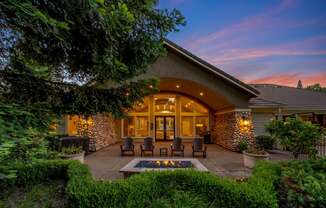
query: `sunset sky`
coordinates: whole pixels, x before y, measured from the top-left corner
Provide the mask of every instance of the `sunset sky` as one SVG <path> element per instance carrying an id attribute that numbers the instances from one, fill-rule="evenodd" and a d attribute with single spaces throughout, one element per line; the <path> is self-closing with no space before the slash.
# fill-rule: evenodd
<path id="1" fill-rule="evenodd" d="M 159 8 L 178 8 L 186 18 L 187 24 L 179 33 L 170 34 L 168 38 L 203 59 L 243 81 L 249 83 L 272 83 L 293 86 L 301 79 L 304 86 L 317 82 L 326 87 L 326 0 L 227 0 L 160 0 Z"/>

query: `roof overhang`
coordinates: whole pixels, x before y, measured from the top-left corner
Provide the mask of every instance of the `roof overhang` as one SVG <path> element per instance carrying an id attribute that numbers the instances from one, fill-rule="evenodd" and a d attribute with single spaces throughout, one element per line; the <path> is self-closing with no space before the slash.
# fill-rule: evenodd
<path id="1" fill-rule="evenodd" d="M 255 97 L 259 95 L 259 91 L 252 87 L 246 84 L 232 76 L 212 65 L 183 48 L 171 41 L 166 39 L 164 39 L 164 43 L 168 48 L 173 50 L 180 54 L 191 61 L 197 64 L 202 68 L 223 79 L 227 81 L 233 85 L 236 86 L 245 91 L 251 95 Z"/>

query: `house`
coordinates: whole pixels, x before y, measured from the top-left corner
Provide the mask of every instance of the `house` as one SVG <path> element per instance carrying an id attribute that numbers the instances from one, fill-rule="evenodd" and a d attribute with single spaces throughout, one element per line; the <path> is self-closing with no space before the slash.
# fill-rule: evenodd
<path id="1" fill-rule="evenodd" d="M 86 120 L 77 116 L 66 116 L 63 131 L 71 135 L 87 134 L 92 139 L 95 149 L 100 149 L 110 144 L 115 143 L 126 137 L 132 137 L 136 139 L 142 139 L 146 137 L 152 137 L 157 141 L 169 141 L 177 136 L 190 141 L 194 138 L 209 132 L 214 143 L 231 150 L 236 150 L 239 142 L 243 139 L 253 141 L 255 135 L 265 134 L 264 126 L 270 119 L 282 119 L 287 116 L 296 115 L 326 125 L 326 94 L 319 93 L 305 90 L 273 85 L 248 85 L 194 55 L 172 42 L 166 40 L 167 55 L 158 59 L 141 78 L 159 77 L 160 81 L 160 92 L 145 98 L 143 103 L 136 104 L 133 111 L 129 112 L 129 117 L 122 120 L 114 120 L 111 116 L 97 115 Z"/>

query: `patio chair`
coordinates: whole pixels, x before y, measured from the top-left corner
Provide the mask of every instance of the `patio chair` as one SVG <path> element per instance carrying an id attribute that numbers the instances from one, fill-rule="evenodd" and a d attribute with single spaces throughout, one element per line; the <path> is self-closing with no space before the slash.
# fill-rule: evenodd
<path id="1" fill-rule="evenodd" d="M 192 156 L 195 157 L 195 153 L 201 153 L 205 159 L 206 157 L 207 146 L 203 146 L 203 139 L 199 138 L 195 138 L 197 139 L 194 139 L 192 147 Z"/>
<path id="2" fill-rule="evenodd" d="M 129 153 L 127 152 L 132 153 L 128 155 L 134 156 L 135 154 L 133 140 L 132 138 L 127 138 L 125 139 L 124 140 L 122 145 L 120 145 L 121 152 L 121 156 L 125 156 L 126 154 L 124 153 Z"/>
<path id="3" fill-rule="evenodd" d="M 151 152 L 152 157 L 154 154 L 154 149 L 153 138 L 149 137 L 148 137 L 144 139 L 144 142 L 141 146 L 140 144 L 141 152 L 141 156 L 147 152 Z"/>
<path id="4" fill-rule="evenodd" d="M 180 155 L 184 157 L 184 145 L 182 143 L 182 139 L 180 137 L 176 137 L 175 139 L 174 137 L 173 144 L 171 144 L 171 156 L 174 156 L 175 153 L 180 153 Z"/>

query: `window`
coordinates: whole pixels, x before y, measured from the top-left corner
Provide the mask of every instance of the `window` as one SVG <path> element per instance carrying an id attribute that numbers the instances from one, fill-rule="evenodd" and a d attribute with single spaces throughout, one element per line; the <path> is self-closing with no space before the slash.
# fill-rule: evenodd
<path id="1" fill-rule="evenodd" d="M 199 117 L 194 117 L 196 118 L 195 125 L 195 131 L 196 135 L 198 135 L 202 137 L 204 136 L 204 135 L 208 130 L 208 117 L 206 116 L 197 116 Z"/>
<path id="2" fill-rule="evenodd" d="M 184 116 L 182 117 L 181 118 L 181 136 L 186 137 L 192 137 L 194 136 L 193 132 L 194 134 L 193 123 L 193 117 L 191 116 Z"/>
<path id="3" fill-rule="evenodd" d="M 190 98 L 184 97 L 182 96 L 180 100 L 181 100 L 181 112 L 190 113 L 208 113 L 208 111 L 205 107 L 198 103 L 193 100 L 189 99 Z"/>
<path id="4" fill-rule="evenodd" d="M 163 95 L 157 95 L 154 97 L 155 105 L 155 112 L 158 113 L 168 114 L 175 113 L 175 108 L 176 100 L 175 95 L 171 95 L 163 94 L 165 95 L 161 94 Z"/>
<path id="5" fill-rule="evenodd" d="M 78 125 L 79 120 L 79 116 L 68 116 L 68 135 L 77 135 L 78 131 L 77 125 Z"/>
<path id="6" fill-rule="evenodd" d="M 131 112 L 129 112 L 129 116 L 123 120 L 123 137 L 145 137 L 149 136 L 149 98 L 145 98 L 144 101 L 139 103 L 135 104 Z"/>
<path id="7" fill-rule="evenodd" d="M 193 100 L 183 96 L 180 98 L 181 106 L 181 136 L 188 137 L 196 137 L 198 136 L 203 137 L 206 132 L 208 131 L 209 125 L 209 120 L 208 109 L 204 107 L 204 106 Z"/>

